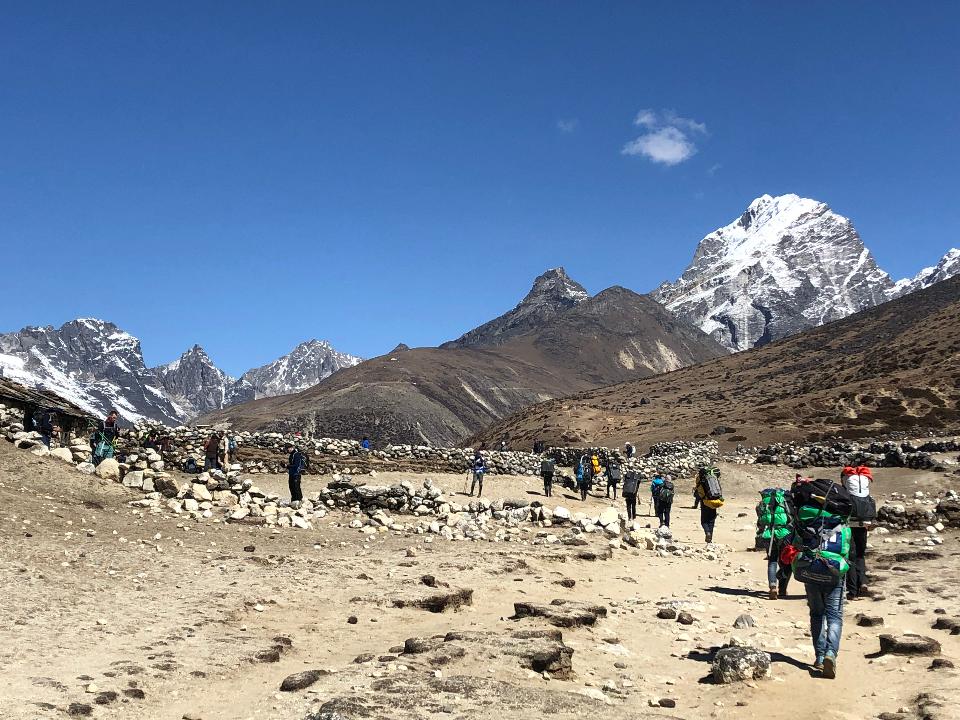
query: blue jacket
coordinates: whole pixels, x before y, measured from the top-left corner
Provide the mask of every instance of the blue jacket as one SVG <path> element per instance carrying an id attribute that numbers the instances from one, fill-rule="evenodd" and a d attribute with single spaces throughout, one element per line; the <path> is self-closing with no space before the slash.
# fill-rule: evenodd
<path id="1" fill-rule="evenodd" d="M 663 486 L 664 480 L 660 475 L 654 477 L 653 481 L 651 483 L 651 494 L 655 496 L 659 493 L 660 488 Z"/>

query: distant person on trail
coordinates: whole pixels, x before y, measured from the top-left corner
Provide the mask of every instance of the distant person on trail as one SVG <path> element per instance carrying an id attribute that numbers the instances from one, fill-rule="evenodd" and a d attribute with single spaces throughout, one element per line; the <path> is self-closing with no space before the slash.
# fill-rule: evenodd
<path id="1" fill-rule="evenodd" d="M 853 512 L 848 521 L 851 533 L 850 566 L 846 578 L 847 600 L 858 601 L 869 592 L 865 584 L 867 568 L 865 558 L 867 547 L 867 533 L 877 514 L 875 501 L 871 495 L 870 487 L 873 479 L 871 470 L 868 466 L 851 467 L 843 467 L 841 474 L 841 482 L 850 495 L 853 506 Z"/>
<path id="2" fill-rule="evenodd" d="M 626 473 L 623 485 L 623 497 L 626 504 L 627 518 L 628 522 L 636 519 L 636 504 L 640 481 L 639 476 L 636 471 L 631 470 Z"/>
<path id="3" fill-rule="evenodd" d="M 662 478 L 662 482 L 657 497 L 657 516 L 661 527 L 669 527 L 673 500 L 675 490 L 671 475 L 667 475 Z"/>
<path id="4" fill-rule="evenodd" d="M 718 515 L 718 509 L 723 506 L 724 500 L 720 483 L 720 472 L 719 468 L 708 466 L 699 467 L 696 489 L 696 495 L 700 502 L 700 514 L 701 526 L 704 532 L 706 543 L 712 543 L 715 526 Z"/>
<path id="5" fill-rule="evenodd" d="M 220 439 L 217 433 L 214 432 L 209 436 L 204 445 L 204 471 L 215 469 L 219 469 L 219 459 Z"/>
<path id="6" fill-rule="evenodd" d="M 590 483 L 589 472 L 589 465 L 585 455 L 581 457 L 576 469 L 576 476 L 577 486 L 580 492 L 582 502 L 586 501 Z"/>
<path id="7" fill-rule="evenodd" d="M 769 599 L 774 600 L 785 597 L 792 571 L 791 564 L 780 561 L 784 548 L 790 541 L 793 535 L 793 510 L 791 497 L 788 491 L 778 488 L 768 488 L 760 491 L 761 499 L 756 507 L 757 521 L 756 547 L 766 550 Z"/>
<path id="8" fill-rule="evenodd" d="M 482 496 L 483 481 L 487 468 L 484 459 L 478 449 L 475 453 L 472 465 L 472 479 L 469 496 L 473 496 L 474 488 L 478 486 L 478 497 Z"/>
<path id="9" fill-rule="evenodd" d="M 506 452 L 508 449 L 506 439 L 502 439 L 500 443 L 499 448 L 500 452 Z"/>
<path id="10" fill-rule="evenodd" d="M 540 473 L 543 481 L 544 495 L 548 497 L 552 497 L 552 486 L 554 481 L 555 467 L 555 461 L 549 458 L 545 458 L 541 460 L 541 466 Z"/>
<path id="11" fill-rule="evenodd" d="M 610 498 L 612 488 L 612 499 L 617 500 L 617 490 L 622 478 L 622 471 L 620 465 L 616 462 L 612 460 L 607 464 L 607 475 L 606 498 Z"/>
<path id="12" fill-rule="evenodd" d="M 109 442 L 114 443 L 119 436 L 119 428 L 118 424 L 119 416 L 119 412 L 115 409 L 111 409 L 108 415 L 101 423 L 100 430 Z"/>
<path id="13" fill-rule="evenodd" d="M 660 504 L 659 497 L 664 483 L 664 479 L 659 469 L 655 474 L 650 486 L 652 508 L 655 515 L 659 518 L 660 516 Z M 650 513 L 648 507 L 648 516 Z"/>
<path id="14" fill-rule="evenodd" d="M 287 466 L 288 474 L 288 484 L 291 496 L 291 503 L 298 503 L 302 502 L 303 498 L 301 486 L 301 479 L 303 472 L 308 468 L 308 462 L 306 457 L 297 447 L 288 444 L 286 448 L 289 454 Z"/>
<path id="15" fill-rule="evenodd" d="M 632 443 L 626 442 L 624 447 L 625 455 L 628 460 L 635 456 L 635 448 Z"/>
<path id="16" fill-rule="evenodd" d="M 371 445 L 370 441 L 368 437 L 364 436 L 361 441 L 360 446 L 361 450 L 368 452 L 371 450 Z"/>

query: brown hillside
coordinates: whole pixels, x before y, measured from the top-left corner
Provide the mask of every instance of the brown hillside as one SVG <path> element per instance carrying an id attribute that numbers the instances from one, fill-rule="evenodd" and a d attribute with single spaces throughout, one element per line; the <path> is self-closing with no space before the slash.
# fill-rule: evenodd
<path id="1" fill-rule="evenodd" d="M 581 390 L 664 372 L 726 353 L 718 343 L 685 321 L 678 320 L 652 299 L 621 288 L 611 288 L 558 313 L 533 329 L 523 329 L 497 345 L 462 348 L 421 348 L 388 354 L 340 371 L 314 387 L 295 395 L 270 398 L 233 406 L 205 417 L 202 422 L 229 422 L 239 429 L 311 429 L 319 435 L 342 437 L 370 436 L 376 444 L 388 442 L 455 444 L 492 423 L 528 405 Z"/>
<path id="2" fill-rule="evenodd" d="M 559 444 L 600 443 L 611 445 L 631 440 L 643 444 L 670 439 L 705 436 L 721 425 L 734 429 L 720 439 L 751 444 L 832 434 L 854 437 L 913 428 L 958 428 L 960 421 L 960 283 L 958 277 L 859 314 L 763 347 L 657 376 L 585 392 L 527 408 L 485 430 L 478 439 L 494 440 L 507 435 L 512 445 L 523 446 L 537 437 Z"/>

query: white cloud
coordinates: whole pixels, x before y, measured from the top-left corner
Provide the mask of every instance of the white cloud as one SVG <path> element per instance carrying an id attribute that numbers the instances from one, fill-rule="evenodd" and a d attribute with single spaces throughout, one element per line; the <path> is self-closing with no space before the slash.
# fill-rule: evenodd
<path id="1" fill-rule="evenodd" d="M 716 163 L 707 170 L 707 174 L 711 176 L 715 175 L 722 167 L 721 163 Z"/>
<path id="2" fill-rule="evenodd" d="M 558 130 L 562 133 L 567 134 L 572 133 L 577 129 L 579 122 L 577 118 L 571 118 L 567 119 L 558 119 L 556 125 Z"/>
<path id="3" fill-rule="evenodd" d="M 691 136 L 698 134 L 705 135 L 707 131 L 706 125 L 693 119 L 681 117 L 674 110 L 661 110 L 643 109 L 635 116 L 634 124 L 648 131 L 629 142 L 622 149 L 622 155 L 641 155 L 655 162 L 669 166 L 678 164 L 690 158 L 697 152 L 697 148 Z"/>

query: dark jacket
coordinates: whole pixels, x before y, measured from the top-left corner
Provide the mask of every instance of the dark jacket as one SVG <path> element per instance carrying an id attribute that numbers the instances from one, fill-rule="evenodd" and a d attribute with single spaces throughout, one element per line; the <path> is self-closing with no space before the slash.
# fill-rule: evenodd
<path id="1" fill-rule="evenodd" d="M 112 443 L 119 435 L 119 430 L 117 426 L 116 421 L 112 421 L 108 419 L 104 419 L 101 423 L 99 430 L 107 441 Z"/>
<path id="2" fill-rule="evenodd" d="M 298 449 L 295 449 L 289 454 L 288 461 L 288 474 L 291 476 L 301 476 L 308 466 L 308 463 L 305 455 Z"/>

